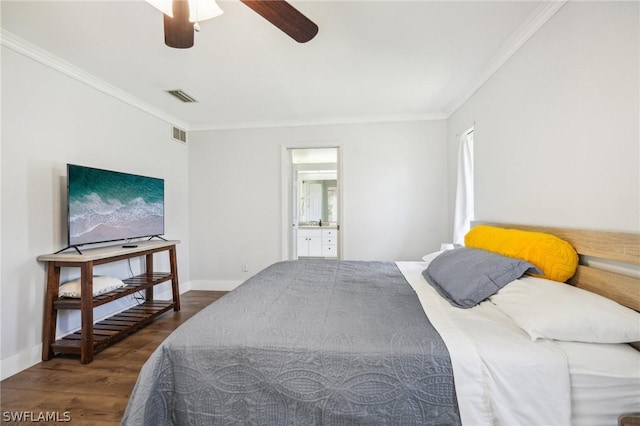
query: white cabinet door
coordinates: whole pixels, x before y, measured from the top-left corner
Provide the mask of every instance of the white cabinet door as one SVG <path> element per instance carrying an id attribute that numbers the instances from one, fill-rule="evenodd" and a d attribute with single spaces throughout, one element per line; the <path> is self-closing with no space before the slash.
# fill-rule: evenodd
<path id="1" fill-rule="evenodd" d="M 308 237 L 302 236 L 298 236 L 297 241 L 297 256 L 300 257 L 309 256 L 308 251 L 309 253 L 309 246 Z"/>
<path id="2" fill-rule="evenodd" d="M 320 235 L 320 233 L 319 232 L 317 236 L 307 237 L 308 239 L 308 256 L 318 257 L 322 256 L 322 239 Z"/>

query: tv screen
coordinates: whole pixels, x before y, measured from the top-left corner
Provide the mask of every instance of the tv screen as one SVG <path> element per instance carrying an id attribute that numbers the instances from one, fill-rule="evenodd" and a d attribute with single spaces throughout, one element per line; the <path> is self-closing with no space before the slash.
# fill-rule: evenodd
<path id="1" fill-rule="evenodd" d="M 155 178 L 68 164 L 68 246 L 76 246 L 94 243 L 164 235 L 164 179 Z"/>

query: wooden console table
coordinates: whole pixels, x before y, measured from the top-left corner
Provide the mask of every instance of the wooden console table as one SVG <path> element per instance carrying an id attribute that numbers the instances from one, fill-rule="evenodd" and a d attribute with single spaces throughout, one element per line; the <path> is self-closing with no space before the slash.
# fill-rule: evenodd
<path id="1" fill-rule="evenodd" d="M 160 315 L 170 310 L 179 311 L 180 307 L 176 253 L 176 245 L 179 241 L 150 240 L 141 242 L 134 242 L 135 247 L 126 248 L 120 245 L 85 250 L 82 255 L 74 252 L 43 255 L 39 256 L 38 261 L 47 262 L 47 288 L 45 302 L 43 324 L 43 343 L 42 360 L 46 361 L 53 357 L 55 353 L 64 353 L 79 354 L 83 364 L 92 362 L 95 352 L 122 337 L 143 327 Z M 146 270 L 141 274 L 124 280 L 125 287 L 93 297 L 93 270 L 94 266 L 142 256 L 146 257 Z M 94 308 L 145 289 L 145 302 L 100 322 L 94 324 L 93 313 Z M 59 298 L 60 272 L 62 267 L 80 268 L 81 280 L 81 298 Z M 61 309 L 75 309 L 81 311 L 81 330 L 56 341 L 57 311 Z M 172 282 L 173 301 L 153 300 L 153 287 L 169 280 Z M 153 254 L 168 250 L 170 265 L 170 272 L 153 272 Z"/>

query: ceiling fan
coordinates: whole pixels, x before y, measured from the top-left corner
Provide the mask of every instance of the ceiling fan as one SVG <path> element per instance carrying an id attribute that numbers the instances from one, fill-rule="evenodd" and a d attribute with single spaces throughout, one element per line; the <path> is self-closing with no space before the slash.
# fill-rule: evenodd
<path id="1" fill-rule="evenodd" d="M 170 47 L 177 48 L 191 48 L 194 43 L 194 31 L 199 31 L 199 21 L 215 17 L 223 13 L 214 0 L 146 0 L 164 13 L 164 26 L 165 44 Z M 239 0 L 299 43 L 304 43 L 314 38 L 318 31 L 317 25 L 310 20 L 285 0 Z"/>

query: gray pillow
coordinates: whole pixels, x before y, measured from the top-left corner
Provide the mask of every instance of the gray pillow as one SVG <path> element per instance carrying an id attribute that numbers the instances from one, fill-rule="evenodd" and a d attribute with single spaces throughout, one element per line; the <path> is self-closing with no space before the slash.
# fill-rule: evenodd
<path id="1" fill-rule="evenodd" d="M 511 258 L 480 249 L 468 248 L 459 248 L 452 250 L 446 251 L 436 257 L 422 273 L 428 283 L 436 289 L 441 296 L 448 300 L 451 305 L 462 308 L 468 308 L 473 307 L 528 271 L 534 273 L 542 273 L 539 269 L 532 264 L 523 260 Z"/>

